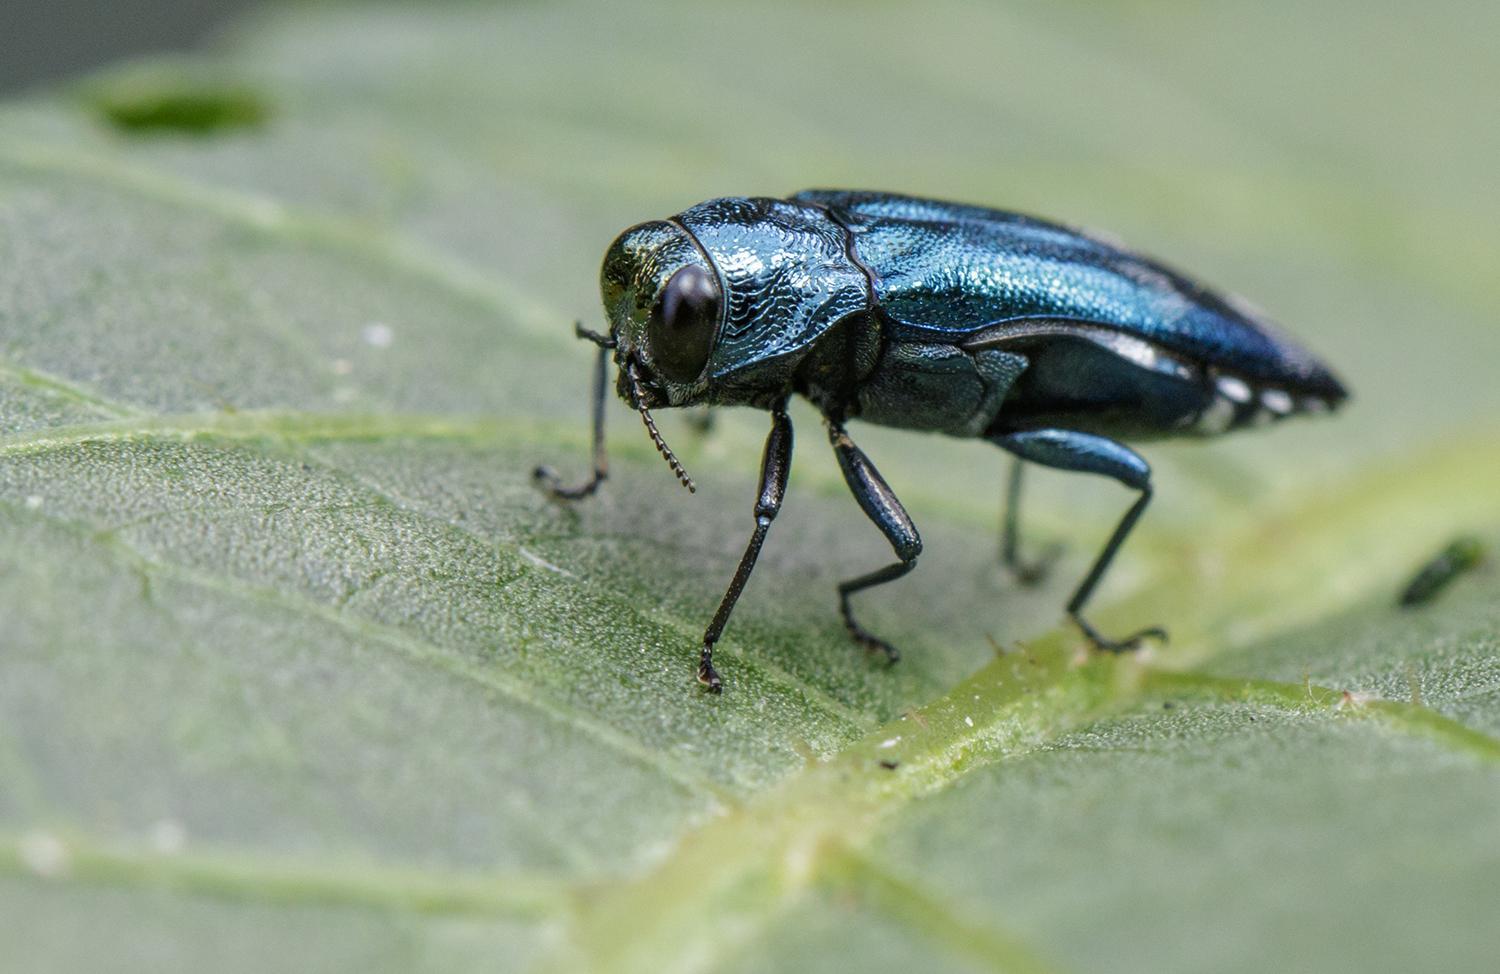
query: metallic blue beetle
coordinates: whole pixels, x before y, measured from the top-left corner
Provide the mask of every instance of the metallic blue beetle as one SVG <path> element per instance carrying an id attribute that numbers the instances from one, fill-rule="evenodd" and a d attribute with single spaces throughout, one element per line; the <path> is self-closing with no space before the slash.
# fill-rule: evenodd
<path id="1" fill-rule="evenodd" d="M 1166 632 L 1154 627 L 1115 641 L 1102 636 L 1080 614 L 1109 564 L 1151 498 L 1150 467 L 1121 441 L 1217 433 L 1302 413 L 1328 411 L 1346 399 L 1345 388 L 1329 370 L 1244 303 L 1211 291 L 1170 269 L 1085 232 L 1004 211 L 881 193 L 813 189 L 787 199 L 729 198 L 703 202 L 667 220 L 638 224 L 616 239 L 603 260 L 601 285 L 610 333 L 577 332 L 599 346 L 594 401 L 594 474 L 585 484 L 567 488 L 545 467 L 535 474 L 555 498 L 576 499 L 593 493 L 607 474 L 602 432 L 608 355 L 618 366 L 617 392 L 639 412 L 656 446 L 688 489 L 694 486 L 655 428 L 649 409 L 694 405 L 750 405 L 771 411 L 753 535 L 702 643 L 697 679 L 714 692 L 722 687 L 711 656 L 782 502 L 790 466 L 792 429 L 784 406 L 793 393 L 806 397 L 823 413 L 833 447 L 854 498 L 892 544 L 898 562 L 839 585 L 842 619 L 855 640 L 895 661 L 897 650 L 856 623 L 848 601 L 854 592 L 897 579 L 912 569 L 923 545 L 902 504 L 844 429 L 849 419 L 989 441 L 1014 455 L 1002 549 L 1006 563 L 1025 581 L 1041 573 L 1015 557 L 1021 461 L 1111 477 L 1139 493 L 1067 605 L 1068 614 L 1097 648 L 1121 652 Z"/>

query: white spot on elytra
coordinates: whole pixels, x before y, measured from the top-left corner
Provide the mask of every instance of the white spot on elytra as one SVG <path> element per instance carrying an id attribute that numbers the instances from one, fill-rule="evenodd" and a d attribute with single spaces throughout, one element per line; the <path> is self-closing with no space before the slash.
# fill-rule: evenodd
<path id="1" fill-rule="evenodd" d="M 361 331 L 361 339 L 374 348 L 388 348 L 394 340 L 394 331 L 388 324 L 373 322 L 364 326 Z"/>
<path id="2" fill-rule="evenodd" d="M 1221 375 L 1216 378 L 1216 389 L 1219 394 L 1237 404 L 1244 404 L 1249 402 L 1252 396 L 1252 391 L 1247 383 L 1238 377 L 1227 375 Z"/>
<path id="3" fill-rule="evenodd" d="M 1272 413 L 1279 416 L 1290 414 L 1294 405 L 1292 397 L 1285 391 L 1274 389 L 1270 389 L 1261 391 L 1260 396 L 1261 404 Z"/>
<path id="4" fill-rule="evenodd" d="M 879 745 L 880 748 L 884 749 L 892 747 L 899 743 L 900 740 L 899 736 L 882 741 Z"/>

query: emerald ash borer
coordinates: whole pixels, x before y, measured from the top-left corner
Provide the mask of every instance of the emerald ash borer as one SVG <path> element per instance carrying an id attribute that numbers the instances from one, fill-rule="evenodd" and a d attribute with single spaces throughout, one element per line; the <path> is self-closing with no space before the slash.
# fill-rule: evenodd
<path id="1" fill-rule="evenodd" d="M 638 411 L 657 449 L 689 491 L 694 485 L 655 427 L 650 410 L 668 407 L 748 405 L 770 412 L 753 531 L 726 592 L 703 637 L 696 677 L 710 691 L 722 687 L 711 657 L 783 501 L 794 440 L 786 408 L 790 396 L 802 395 L 821 412 L 833 450 L 855 500 L 891 543 L 896 562 L 838 585 L 842 619 L 854 640 L 894 661 L 899 652 L 856 622 L 850 596 L 907 575 L 923 549 L 919 533 L 894 492 L 851 438 L 850 420 L 986 441 L 1014 455 L 1003 534 L 1004 561 L 1023 578 L 1035 573 L 1015 556 L 1021 463 L 1111 477 L 1137 494 L 1066 606 L 1069 616 L 1098 649 L 1120 652 L 1166 634 L 1156 626 L 1114 640 L 1098 632 L 1081 613 L 1152 496 L 1151 468 L 1126 442 L 1219 433 L 1338 407 L 1347 391 L 1330 370 L 1242 301 L 1210 290 L 1175 271 L 1095 235 L 1016 213 L 885 193 L 813 189 L 785 199 L 724 197 L 625 230 L 607 250 L 600 275 L 609 332 L 576 331 L 599 347 L 593 397 L 594 474 L 579 486 L 563 486 L 554 472 L 540 467 L 535 476 L 556 498 L 574 500 L 591 495 L 608 475 L 602 429 L 609 358 L 615 362 L 617 393 Z"/>

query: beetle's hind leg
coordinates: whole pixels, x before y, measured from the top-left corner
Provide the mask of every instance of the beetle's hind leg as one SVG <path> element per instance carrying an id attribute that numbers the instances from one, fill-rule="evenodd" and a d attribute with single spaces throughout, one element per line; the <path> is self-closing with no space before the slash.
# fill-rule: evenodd
<path id="1" fill-rule="evenodd" d="M 1040 584 L 1048 575 L 1063 550 L 1061 544 L 1051 543 L 1044 547 L 1040 555 L 1033 560 L 1023 560 L 1019 553 L 1019 514 L 1024 462 L 1019 456 L 1013 456 L 1005 494 L 1001 536 L 1001 562 L 1020 584 L 1030 587 Z"/>
<path id="2" fill-rule="evenodd" d="M 873 635 L 854 619 L 850 605 L 850 596 L 856 592 L 898 579 L 912 570 L 922 549 L 922 543 L 918 532 L 904 508 L 871 462 L 850 439 L 840 423 L 830 420 L 828 426 L 829 435 L 847 484 L 866 515 L 882 530 L 900 561 L 878 570 L 839 584 L 840 610 L 847 630 L 856 641 L 868 650 L 881 652 L 892 663 L 900 658 L 900 653 L 892 644 Z"/>
<path id="3" fill-rule="evenodd" d="M 1097 648 L 1115 652 L 1134 650 L 1147 638 L 1167 639 L 1166 631 L 1159 627 L 1149 627 L 1118 641 L 1104 637 L 1083 617 L 1082 611 L 1114 557 L 1151 499 L 1150 468 L 1144 459 L 1124 445 L 1100 436 L 1067 430 L 1042 429 L 994 437 L 993 442 L 1022 459 L 1057 469 L 1106 475 L 1139 492 L 1139 496 L 1120 521 L 1087 575 L 1066 606 L 1069 616 Z"/>

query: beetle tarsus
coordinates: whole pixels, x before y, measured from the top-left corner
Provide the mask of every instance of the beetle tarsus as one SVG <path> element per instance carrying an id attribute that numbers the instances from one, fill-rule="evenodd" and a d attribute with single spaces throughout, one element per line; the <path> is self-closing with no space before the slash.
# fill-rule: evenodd
<path id="1" fill-rule="evenodd" d="M 841 591 L 840 608 L 845 627 L 852 639 L 868 652 L 882 654 L 889 665 L 899 661 L 901 657 L 899 649 L 889 642 L 874 635 L 855 621 L 850 608 L 848 594 Z"/>
<path id="2" fill-rule="evenodd" d="M 1106 638 L 1078 614 L 1074 613 L 1071 618 L 1096 650 L 1117 654 L 1138 651 L 1146 640 L 1153 640 L 1165 643 L 1169 641 L 1168 633 L 1163 627 L 1157 626 L 1148 627 L 1122 639 L 1114 640 Z"/>
<path id="3" fill-rule="evenodd" d="M 722 680 L 712 664 L 712 648 L 706 645 L 702 648 L 700 661 L 697 672 L 697 681 L 703 685 L 708 692 L 717 694 L 722 692 Z"/>
<path id="4" fill-rule="evenodd" d="M 558 473 L 550 466 L 540 465 L 533 470 L 533 478 L 551 498 L 566 501 L 579 500 L 593 495 L 607 478 L 607 470 L 596 469 L 593 474 L 587 481 L 572 487 L 564 486 Z"/>
<path id="5" fill-rule="evenodd" d="M 701 651 L 700 661 L 697 672 L 697 679 L 707 692 L 717 694 L 722 693 L 722 680 L 712 664 L 712 646 L 705 644 Z"/>

